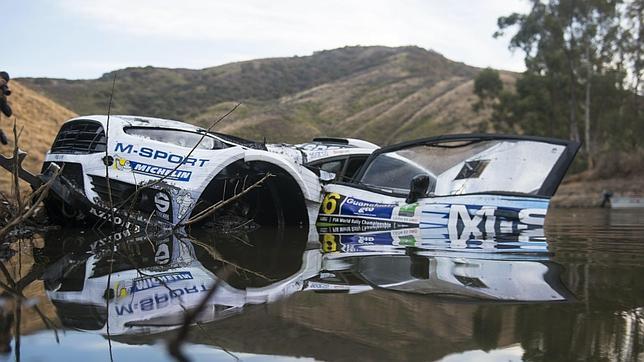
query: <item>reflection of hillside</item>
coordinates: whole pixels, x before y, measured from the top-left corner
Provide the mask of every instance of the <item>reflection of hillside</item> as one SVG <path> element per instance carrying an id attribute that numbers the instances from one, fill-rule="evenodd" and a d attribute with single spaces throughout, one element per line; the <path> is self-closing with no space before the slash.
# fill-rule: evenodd
<path id="1" fill-rule="evenodd" d="M 288 299 L 262 307 L 247 308 L 243 314 L 193 329 L 190 342 L 210 345 L 236 352 L 308 357 L 324 360 L 355 360 L 357 355 L 362 360 L 433 360 L 452 353 L 475 349 L 491 349 L 516 343 L 514 339 L 515 307 L 511 306 L 502 307 L 440 302 L 424 297 L 380 291 L 373 291 L 356 295 L 300 293 Z M 159 336 L 127 336 L 114 339 L 127 343 L 153 343 Z"/>
<path id="2" fill-rule="evenodd" d="M 437 301 L 433 299 L 383 291 L 376 291 L 357 295 L 300 293 L 287 300 L 266 306 L 248 309 L 244 314 L 193 330 L 190 342 L 210 345 L 236 352 L 309 357 L 324 360 L 355 360 L 357 355 L 362 360 L 435 360 L 454 353 L 480 349 L 486 351 L 519 343 L 524 350 L 524 359 L 534 361 L 641 360 L 644 349 L 644 312 L 641 308 L 624 311 L 587 312 L 583 304 L 515 305 L 471 304 Z M 157 339 L 150 336 L 123 341 L 129 343 L 147 343 Z"/>
<path id="3" fill-rule="evenodd" d="M 441 302 L 425 297 L 379 291 L 350 296 L 337 294 L 325 294 L 321 295 L 301 294 L 278 306 L 277 314 L 285 319 L 323 333 L 336 335 L 348 341 L 369 347 L 373 352 L 373 359 L 432 360 L 451 353 L 474 349 L 489 349 L 516 343 L 513 339 L 514 307 L 500 307 Z"/>

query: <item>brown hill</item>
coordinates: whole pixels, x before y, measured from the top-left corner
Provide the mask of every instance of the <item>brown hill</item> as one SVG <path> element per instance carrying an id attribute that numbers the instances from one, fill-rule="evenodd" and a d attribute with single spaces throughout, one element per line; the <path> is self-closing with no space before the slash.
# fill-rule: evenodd
<path id="1" fill-rule="evenodd" d="M 29 153 L 24 163 L 25 169 L 35 172 L 39 172 L 46 152 L 49 148 L 62 123 L 66 120 L 75 116 L 74 112 L 35 92 L 18 82 L 13 80 L 9 83 L 13 93 L 8 99 L 14 113 L 10 120 L 3 116 L 0 120 L 0 126 L 7 135 L 10 141 L 6 146 L 0 145 L 0 152 L 8 156 L 12 154 L 14 145 L 12 129 L 14 119 L 16 120 L 17 128 L 20 133 L 19 147 Z M 0 191 L 8 193 L 11 189 L 11 174 L 0 168 Z"/>
<path id="2" fill-rule="evenodd" d="M 220 131 L 254 139 L 266 138 L 270 141 L 297 142 L 321 135 L 361 138 L 383 145 L 440 134 L 491 131 L 489 121 L 491 109 L 487 109 L 478 113 L 473 111 L 471 106 L 478 101 L 473 88 L 472 76 L 450 76 L 438 81 L 429 81 L 421 75 L 401 77 L 386 83 L 363 85 L 373 75 L 367 74 L 336 81 L 280 99 L 274 103 L 246 103 L 220 126 Z M 233 101 L 219 104 L 190 122 L 206 127 L 217 116 L 233 106 Z M 501 76 L 506 86 L 512 86 L 516 78 L 514 73 L 502 72 Z"/>
<path id="3" fill-rule="evenodd" d="M 198 70 L 157 68 L 151 67 L 122 69 L 91 80 L 74 80 L 39 78 L 25 78 L 20 81 L 81 114 L 105 114 L 113 80 L 116 76 L 113 109 L 114 113 L 143 115 L 172 118 L 207 126 L 238 101 L 244 105 L 218 126 L 218 130 L 246 137 L 275 142 L 298 142 L 322 135 L 363 138 L 381 144 L 445 133 L 486 130 L 488 114 L 472 112 L 472 104 L 477 101 L 473 91 L 473 79 L 480 69 L 445 58 L 437 52 L 416 47 L 364 47 L 356 46 L 316 52 L 310 56 L 251 60 Z M 516 77 L 515 73 L 503 72 L 504 81 L 511 83 Z"/>

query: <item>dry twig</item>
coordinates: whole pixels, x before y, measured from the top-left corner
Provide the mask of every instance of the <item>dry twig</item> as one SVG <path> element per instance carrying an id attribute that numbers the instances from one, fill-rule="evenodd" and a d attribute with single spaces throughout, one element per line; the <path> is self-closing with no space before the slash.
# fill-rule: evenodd
<path id="1" fill-rule="evenodd" d="M 222 200 L 212 205 L 198 213 L 188 220 L 177 225 L 186 226 L 198 222 L 211 215 L 217 210 L 221 208 L 243 196 L 252 190 L 260 186 L 265 181 L 269 178 L 275 176 L 270 173 L 266 173 L 263 177 L 248 187 L 242 190 L 242 191 L 227 199 Z"/>

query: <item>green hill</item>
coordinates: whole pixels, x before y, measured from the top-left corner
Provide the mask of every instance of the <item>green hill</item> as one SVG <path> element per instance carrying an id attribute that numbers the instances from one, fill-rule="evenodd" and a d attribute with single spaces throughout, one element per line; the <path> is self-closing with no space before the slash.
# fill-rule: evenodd
<path id="1" fill-rule="evenodd" d="M 21 78 L 21 82 L 80 114 L 106 114 L 113 76 L 117 77 L 112 110 L 114 114 L 131 114 L 172 118 L 206 126 L 239 101 L 244 105 L 219 126 L 217 130 L 242 136 L 273 141 L 300 141 L 319 135 L 359 137 L 383 144 L 440 133 L 475 130 L 486 127 L 482 120 L 489 118 L 486 113 L 475 114 L 470 107 L 476 100 L 473 90 L 473 79 L 480 69 L 452 61 L 435 52 L 416 47 L 347 47 L 317 52 L 310 56 L 253 60 L 198 70 L 145 67 L 118 70 L 93 80 L 74 80 L 39 78 Z M 515 75 L 503 72 L 504 81 L 513 82 Z"/>

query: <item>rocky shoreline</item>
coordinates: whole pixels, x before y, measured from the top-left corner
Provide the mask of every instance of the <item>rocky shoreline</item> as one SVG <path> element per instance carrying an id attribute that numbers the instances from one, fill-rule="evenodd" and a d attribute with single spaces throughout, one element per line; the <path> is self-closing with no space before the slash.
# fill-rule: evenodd
<path id="1" fill-rule="evenodd" d="M 624 177 L 605 179 L 584 179 L 583 175 L 575 175 L 575 176 L 565 179 L 551 200 L 551 207 L 560 208 L 569 208 L 578 207 L 582 208 L 601 207 L 603 199 L 604 192 L 612 192 L 616 195 L 644 195 L 644 178 L 640 175 L 635 175 L 628 177 Z"/>

